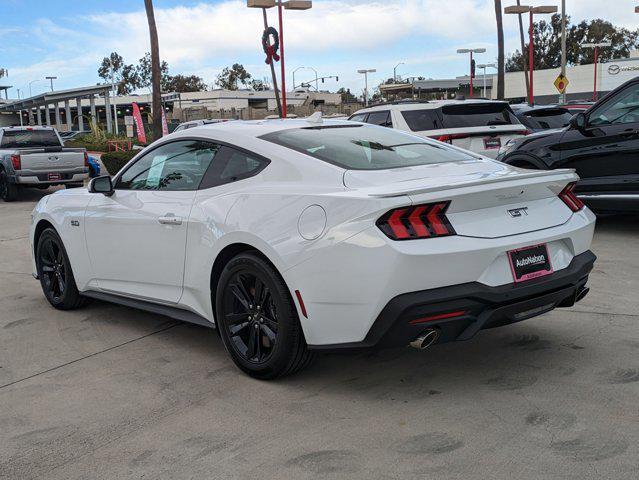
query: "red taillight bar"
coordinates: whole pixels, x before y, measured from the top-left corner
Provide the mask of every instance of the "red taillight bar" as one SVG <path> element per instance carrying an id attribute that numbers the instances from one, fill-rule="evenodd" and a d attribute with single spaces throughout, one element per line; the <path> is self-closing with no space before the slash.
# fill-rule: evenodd
<path id="1" fill-rule="evenodd" d="M 571 211 L 576 212 L 581 210 L 585 206 L 583 202 L 574 194 L 574 190 L 576 186 L 576 182 L 572 182 L 567 185 L 559 194 L 559 198 L 569 207 Z"/>
<path id="2" fill-rule="evenodd" d="M 435 137 L 431 137 L 439 141 L 451 144 L 453 139 L 458 139 L 467 138 L 471 135 L 467 134 L 446 134 Z"/>
<path id="3" fill-rule="evenodd" d="M 458 317 L 463 316 L 469 313 L 468 311 L 456 311 L 452 312 L 433 315 L 412 320 L 407 323 L 414 325 L 438 320 L 454 318 Z"/>
<path id="4" fill-rule="evenodd" d="M 20 155 L 11 155 L 11 160 L 14 170 L 21 170 L 21 159 Z"/>
<path id="5" fill-rule="evenodd" d="M 394 240 L 405 240 L 456 235 L 455 231 L 445 215 L 447 209 L 450 203 L 450 201 L 419 205 L 408 207 L 403 207 L 392 210 L 383 215 L 376 223 L 385 235 Z"/>

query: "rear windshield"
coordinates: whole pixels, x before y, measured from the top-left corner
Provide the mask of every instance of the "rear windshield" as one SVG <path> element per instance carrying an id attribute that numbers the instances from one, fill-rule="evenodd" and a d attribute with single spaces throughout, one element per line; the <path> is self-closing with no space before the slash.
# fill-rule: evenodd
<path id="1" fill-rule="evenodd" d="M 535 111 L 525 112 L 526 122 L 531 128 L 544 129 L 561 128 L 567 126 L 572 116 L 572 114 L 566 110 L 558 108 L 559 109 L 546 109 Z"/>
<path id="2" fill-rule="evenodd" d="M 470 103 L 462 104 L 446 105 L 436 109 L 408 110 L 401 112 L 410 129 L 416 131 L 456 128 L 477 127 L 518 124 L 519 122 L 506 103 Z"/>
<path id="3" fill-rule="evenodd" d="M 260 138 L 311 156 L 346 169 L 363 170 L 377 170 L 449 162 L 469 160 L 472 156 L 438 143 L 386 128 L 374 126 L 360 125 L 313 127 L 276 131 Z"/>
<path id="4" fill-rule="evenodd" d="M 9 131 L 5 130 L 0 143 L 0 147 L 5 148 L 26 148 L 49 147 L 60 147 L 61 143 L 56 133 L 52 130 L 21 130 Z"/>

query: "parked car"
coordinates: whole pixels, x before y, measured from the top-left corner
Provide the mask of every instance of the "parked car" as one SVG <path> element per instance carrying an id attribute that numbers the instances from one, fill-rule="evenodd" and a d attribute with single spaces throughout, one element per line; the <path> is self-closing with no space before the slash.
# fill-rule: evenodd
<path id="1" fill-rule="evenodd" d="M 82 148 L 64 148 L 63 143 L 56 130 L 50 127 L 35 127 L 6 127 L 0 128 L 0 197 L 5 201 L 12 201 L 16 199 L 21 188 L 34 187 L 45 189 L 54 185 L 64 185 L 68 188 L 82 186 L 89 173 L 88 156 L 86 150 Z"/>
<path id="2" fill-rule="evenodd" d="M 558 128 L 562 128 L 568 125 L 571 117 L 573 116 L 568 109 L 554 105 L 530 106 L 527 104 L 516 104 L 510 106 L 520 122 L 524 125 L 532 132 Z"/>
<path id="3" fill-rule="evenodd" d="M 555 131 L 543 132 L 509 142 L 501 150 L 498 159 L 508 164 L 520 167 L 545 170 L 559 168 L 574 168 L 581 178 L 575 191 L 579 198 L 596 211 L 602 213 L 639 212 L 639 76 L 612 91 L 584 113 L 579 113 L 572 117 L 569 127 Z"/>
<path id="4" fill-rule="evenodd" d="M 560 104 L 559 106 L 568 110 L 573 116 L 579 113 L 583 113 L 596 103 L 592 101 L 580 100 L 574 100 L 568 102 L 564 104 Z"/>
<path id="5" fill-rule="evenodd" d="M 174 131 L 175 132 L 192 128 L 199 126 L 230 121 L 227 119 L 204 119 L 200 120 L 195 120 L 182 123 L 177 126 Z"/>
<path id="6" fill-rule="evenodd" d="M 517 322 L 559 307 L 569 307 L 589 292 L 586 283 L 595 258 L 589 250 L 596 217 L 570 193 L 577 176 L 571 171 L 534 171 L 518 169 L 433 140 L 385 128 L 342 120 L 322 120 L 313 115 L 310 119 L 216 123 L 168 135 L 138 154 L 116 176 L 91 179 L 88 190 L 57 191 L 35 206 L 30 237 L 34 271 L 51 306 L 60 309 L 80 308 L 86 298 L 96 298 L 139 308 L 218 329 L 226 350 L 240 369 L 260 379 L 292 373 L 308 364 L 316 350 L 382 347 L 409 345 L 422 349 L 434 343 L 468 339 L 481 329 Z"/>
<path id="7" fill-rule="evenodd" d="M 349 120 L 379 125 L 413 133 L 420 136 L 431 138 L 463 148 L 492 158 L 496 157 L 500 147 L 511 139 L 518 138 L 528 133 L 526 127 L 522 125 L 506 102 L 479 100 L 443 100 L 441 101 L 399 101 L 378 105 L 361 110 L 352 115 Z"/>

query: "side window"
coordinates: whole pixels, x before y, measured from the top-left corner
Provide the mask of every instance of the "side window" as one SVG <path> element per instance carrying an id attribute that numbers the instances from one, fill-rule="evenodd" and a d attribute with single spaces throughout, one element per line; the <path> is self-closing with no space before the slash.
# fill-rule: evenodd
<path id="1" fill-rule="evenodd" d="M 365 113 L 361 113 L 363 114 L 356 114 L 350 117 L 349 120 L 359 122 L 365 122 L 367 114 Z"/>
<path id="2" fill-rule="evenodd" d="M 227 146 L 223 146 L 208 170 L 200 186 L 200 189 L 205 189 L 248 178 L 257 174 L 269 164 L 269 161 L 261 157 Z"/>
<path id="3" fill-rule="evenodd" d="M 442 122 L 440 110 L 436 109 L 421 109 L 419 110 L 406 110 L 401 112 L 401 113 L 409 128 L 413 131 L 435 130 L 444 128 Z"/>
<path id="4" fill-rule="evenodd" d="M 392 123 L 390 113 L 390 111 L 380 111 L 376 112 L 371 112 L 368 117 L 367 123 L 382 126 L 388 127 L 392 127 Z"/>
<path id="5" fill-rule="evenodd" d="M 639 122 L 639 85 L 634 85 L 623 91 L 609 102 L 597 109 L 590 115 L 589 122 L 592 125 L 609 125 L 635 123 Z"/>
<path id="6" fill-rule="evenodd" d="M 174 191 L 197 190 L 209 166 L 217 155 L 221 147 L 213 143 L 196 140 L 185 140 L 168 143 L 156 148 L 141 158 L 124 172 L 118 181 L 115 188 L 125 190 L 151 190 Z"/>

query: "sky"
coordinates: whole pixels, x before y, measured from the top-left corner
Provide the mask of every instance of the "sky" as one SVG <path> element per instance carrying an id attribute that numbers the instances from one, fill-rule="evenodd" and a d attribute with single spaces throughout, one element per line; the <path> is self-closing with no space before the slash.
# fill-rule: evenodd
<path id="1" fill-rule="evenodd" d="M 494 63 L 497 54 L 494 0 L 390 0 L 380 1 L 344 0 L 313 0 L 313 9 L 304 11 L 284 11 L 284 24 L 287 82 L 290 88 L 292 71 L 300 67 L 312 67 L 322 76 L 339 75 L 339 82 L 328 80 L 319 88 L 334 91 L 341 87 L 350 88 L 353 93 L 362 94 L 363 80 L 357 69 L 377 69 L 369 78 L 369 88 L 392 76 L 394 66 L 402 62 L 397 68 L 397 74 L 402 77 L 449 78 L 465 74 L 468 70 L 468 57 L 455 53 L 458 48 L 486 48 L 488 52 L 477 56 L 477 63 Z M 15 86 L 9 92 L 10 98 L 24 97 L 41 93 L 50 87 L 44 76 L 58 76 L 53 86 L 58 89 L 92 85 L 100 81 L 96 71 L 103 57 L 116 50 L 127 63 L 136 63 L 149 49 L 148 29 L 143 0 L 0 0 L 0 68 L 9 69 L 9 78 L 0 79 L 0 84 Z M 200 75 L 210 86 L 224 66 L 240 62 L 257 79 L 271 75 L 261 50 L 262 10 L 246 8 L 246 1 L 226 0 L 154 0 L 161 58 L 168 62 L 172 74 Z M 636 29 L 639 25 L 639 16 L 633 13 L 638 0 L 567 0 L 567 13 L 575 20 L 602 18 L 618 26 Z M 519 45 L 517 16 L 504 16 L 506 52 L 514 51 Z M 314 79 L 315 73 L 309 68 L 301 68 L 295 74 L 296 84 Z M 561 0 L 524 0 L 522 4 L 543 5 L 559 5 Z M 276 9 L 269 9 L 269 23 L 276 26 Z M 517 0 L 502 0 L 503 7 L 514 4 Z"/>

